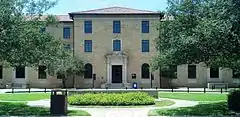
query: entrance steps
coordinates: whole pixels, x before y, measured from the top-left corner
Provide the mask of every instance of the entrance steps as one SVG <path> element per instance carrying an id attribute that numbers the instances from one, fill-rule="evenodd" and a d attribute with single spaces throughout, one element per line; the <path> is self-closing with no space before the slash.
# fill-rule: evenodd
<path id="1" fill-rule="evenodd" d="M 110 84 L 109 88 L 112 89 L 123 89 L 124 88 L 124 84 L 120 83 L 112 83 L 114 84 Z"/>
<path id="2" fill-rule="evenodd" d="M 102 83 L 101 88 L 116 89 L 125 89 L 127 87 L 129 90 L 131 88 L 131 84 L 129 83 L 110 83 L 108 84 L 103 84 Z"/>

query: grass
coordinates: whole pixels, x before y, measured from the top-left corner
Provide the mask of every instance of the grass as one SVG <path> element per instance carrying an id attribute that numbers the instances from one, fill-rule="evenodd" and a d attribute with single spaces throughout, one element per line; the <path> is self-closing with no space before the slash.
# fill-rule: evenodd
<path id="1" fill-rule="evenodd" d="M 14 94 L 0 94 L 0 100 L 5 101 L 31 101 L 45 99 L 49 99 L 50 97 L 50 93 L 24 93 L 18 94 L 20 93 L 16 94 L 18 93 Z"/>
<path id="2" fill-rule="evenodd" d="M 227 100 L 227 94 L 221 94 L 205 93 L 180 93 L 176 92 L 172 93 L 160 92 L 159 95 L 160 98 L 164 98 L 179 99 L 183 100 L 198 101 L 220 101 Z"/>
<path id="3" fill-rule="evenodd" d="M 102 105 L 98 106 L 78 106 L 68 105 L 72 107 L 85 108 L 124 108 L 122 107 L 127 108 L 137 108 L 146 107 L 146 105 L 130 106 L 100 106 Z M 156 100 L 155 105 L 147 105 L 149 107 L 154 107 L 152 106 L 156 107 L 159 107 L 170 106 L 174 104 L 175 104 L 175 102 L 168 100 L 163 100 L 161 101 L 157 101 Z"/>
<path id="4" fill-rule="evenodd" d="M 42 115 L 40 116 L 45 116 L 50 115 L 50 113 L 49 108 L 34 107 L 30 107 L 25 104 L 27 103 L 20 103 L 4 102 L 0 102 L 0 115 L 18 116 L 31 116 L 33 115 L 38 116 Z M 88 112 L 80 110 L 76 110 L 72 111 L 68 111 L 68 115 L 71 116 L 90 116 L 90 114 Z"/>
<path id="5" fill-rule="evenodd" d="M 152 110 L 147 114 L 150 116 L 186 116 L 184 115 L 189 116 L 187 115 L 192 116 L 223 116 L 234 115 L 234 113 L 233 113 L 228 110 L 227 103 L 225 100 L 224 102 L 210 103 L 204 103 L 197 105 L 193 107 L 184 107 L 173 109 L 158 109 Z"/>

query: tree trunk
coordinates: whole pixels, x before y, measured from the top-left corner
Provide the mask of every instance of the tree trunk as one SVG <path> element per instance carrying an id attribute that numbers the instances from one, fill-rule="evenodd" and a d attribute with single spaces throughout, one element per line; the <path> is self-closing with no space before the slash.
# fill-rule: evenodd
<path id="1" fill-rule="evenodd" d="M 63 78 L 62 80 L 63 88 L 66 88 L 66 78 Z"/>

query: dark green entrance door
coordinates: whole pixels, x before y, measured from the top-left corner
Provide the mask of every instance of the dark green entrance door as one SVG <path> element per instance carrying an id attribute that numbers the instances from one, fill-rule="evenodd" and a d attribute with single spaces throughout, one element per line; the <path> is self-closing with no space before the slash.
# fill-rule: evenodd
<path id="1" fill-rule="evenodd" d="M 112 83 L 122 83 L 122 65 L 112 65 Z"/>

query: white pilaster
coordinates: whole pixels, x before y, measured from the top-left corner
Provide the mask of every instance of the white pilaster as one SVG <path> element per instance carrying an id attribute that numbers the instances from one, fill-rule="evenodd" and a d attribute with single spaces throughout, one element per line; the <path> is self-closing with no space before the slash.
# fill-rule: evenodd
<path id="1" fill-rule="evenodd" d="M 124 72 L 123 83 L 127 83 L 127 61 L 125 57 L 124 59 Z"/>
<path id="2" fill-rule="evenodd" d="M 109 83 L 112 83 L 112 66 L 113 65 L 109 64 Z"/>
<path id="3" fill-rule="evenodd" d="M 111 83 L 110 80 L 111 79 L 110 74 L 110 65 L 111 67 L 109 57 L 107 57 L 107 84 Z"/>

